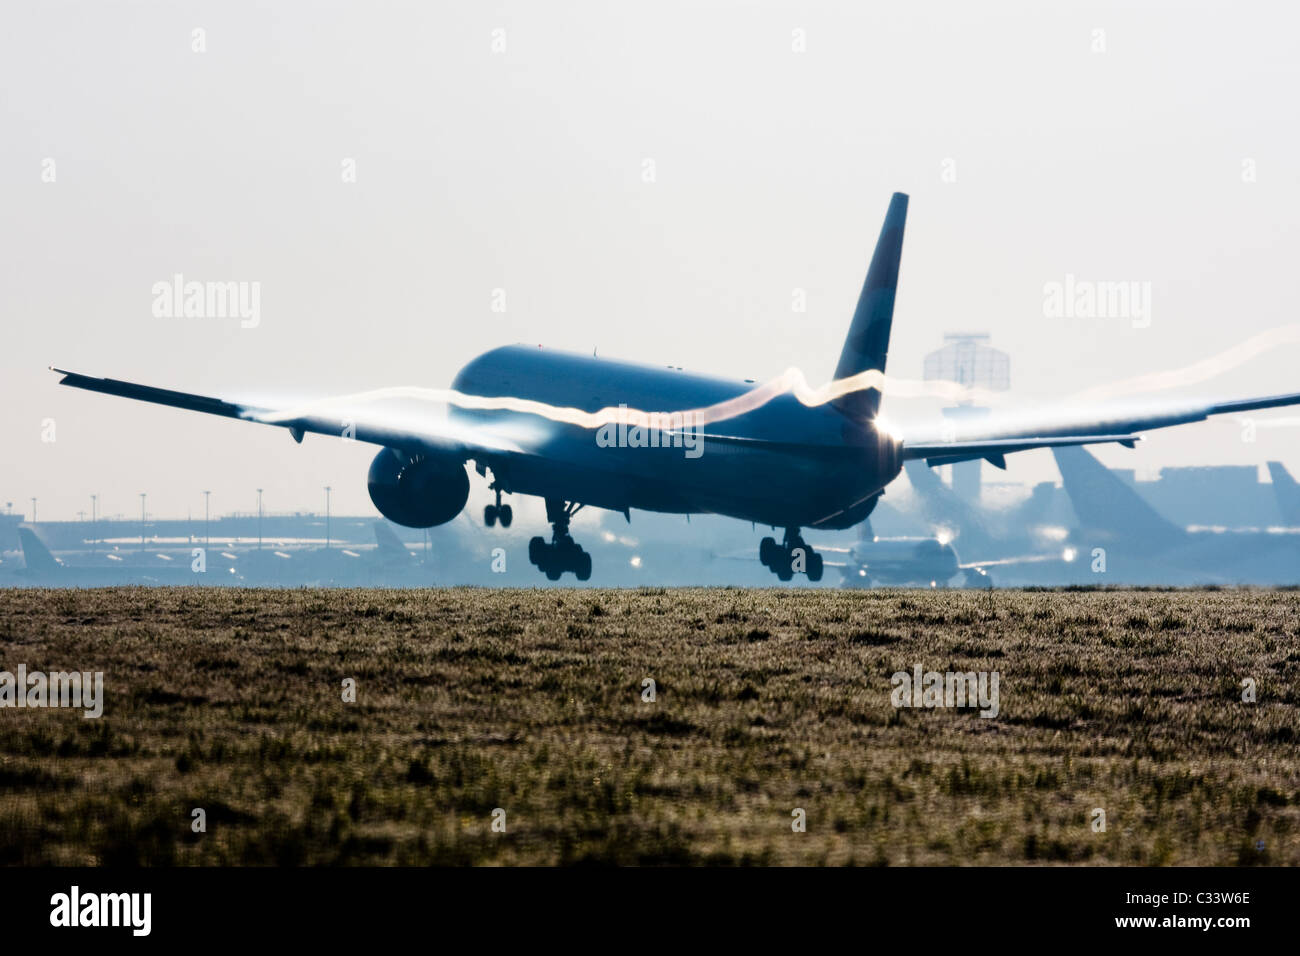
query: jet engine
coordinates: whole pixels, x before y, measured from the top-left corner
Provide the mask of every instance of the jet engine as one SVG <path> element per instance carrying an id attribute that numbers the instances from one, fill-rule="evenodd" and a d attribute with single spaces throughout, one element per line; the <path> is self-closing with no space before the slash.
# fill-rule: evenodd
<path id="1" fill-rule="evenodd" d="M 368 490 L 373 503 L 386 518 L 400 525 L 415 528 L 428 528 L 451 521 L 463 509 L 469 494 L 469 479 L 462 462 L 452 458 L 412 454 L 393 448 L 383 448 L 373 461 L 368 472 Z"/>

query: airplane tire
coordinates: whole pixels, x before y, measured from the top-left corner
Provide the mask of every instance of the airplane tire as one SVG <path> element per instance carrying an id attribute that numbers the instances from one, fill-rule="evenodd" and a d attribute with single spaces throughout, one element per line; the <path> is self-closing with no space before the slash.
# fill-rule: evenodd
<path id="1" fill-rule="evenodd" d="M 513 519 L 513 511 L 510 505 L 506 504 L 500 506 L 497 510 L 497 515 L 499 519 L 501 527 L 505 528 L 509 528 Z"/>
<path id="2" fill-rule="evenodd" d="M 543 562 L 547 546 L 545 540 L 540 536 L 534 536 L 529 543 L 528 551 L 529 561 L 536 566 L 541 567 Z"/>
<path id="3" fill-rule="evenodd" d="M 764 537 L 760 543 L 760 560 L 763 565 L 770 568 L 774 567 L 777 559 L 779 550 L 773 537 Z"/>
<path id="4" fill-rule="evenodd" d="M 554 582 L 559 580 L 563 572 L 560 568 L 553 566 L 548 566 L 545 570 L 545 574 L 547 579 Z"/>
<path id="5" fill-rule="evenodd" d="M 793 572 L 789 560 L 785 560 L 777 563 L 774 569 L 780 581 L 787 582 L 793 579 Z"/>
<path id="6" fill-rule="evenodd" d="M 577 556 L 575 562 L 575 573 L 578 580 L 582 581 L 586 581 L 590 579 L 592 571 L 592 560 L 590 554 L 582 550 Z"/>
<path id="7" fill-rule="evenodd" d="M 822 580 L 824 570 L 824 562 L 821 555 L 815 552 L 808 556 L 807 567 L 807 575 L 810 581 L 815 582 Z"/>
<path id="8" fill-rule="evenodd" d="M 496 524 L 498 514 L 496 506 L 492 505 L 487 505 L 484 510 L 484 521 L 486 526 L 490 528 Z"/>

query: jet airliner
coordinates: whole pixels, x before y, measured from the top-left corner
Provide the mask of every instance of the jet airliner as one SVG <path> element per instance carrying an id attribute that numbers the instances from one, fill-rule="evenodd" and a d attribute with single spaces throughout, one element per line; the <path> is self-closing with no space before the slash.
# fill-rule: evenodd
<path id="1" fill-rule="evenodd" d="M 976 422 L 958 434 L 896 434 L 879 418 L 909 197 L 897 192 L 892 198 L 834 373 L 834 381 L 862 383 L 826 401 L 810 402 L 790 389 L 749 402 L 762 386 L 663 368 L 517 345 L 494 349 L 472 360 L 454 378 L 455 393 L 484 401 L 453 403 L 446 417 L 396 415 L 366 403 L 342 416 L 325 408 L 269 408 L 56 369 L 63 385 L 190 410 L 285 427 L 298 442 L 306 432 L 347 437 L 381 446 L 368 471 L 368 491 L 380 513 L 404 527 L 428 528 L 450 521 L 466 506 L 470 485 L 465 465 L 471 461 L 497 496 L 484 521 L 509 526 L 514 517 L 503 493 L 543 498 L 552 535 L 530 540 L 529 560 L 553 581 L 568 572 L 585 581 L 592 573 L 591 557 L 570 535 L 570 519 L 586 505 L 629 515 L 632 509 L 691 515 L 713 513 L 779 529 L 783 539 L 764 538 L 759 549 L 763 564 L 786 580 L 795 549 L 803 548 L 799 566 L 810 580 L 821 579 L 825 562 L 802 538 L 802 529 L 844 530 L 865 520 L 908 459 L 933 465 L 982 459 L 1005 468 L 1005 455 L 1030 449 L 1117 442 L 1132 448 L 1140 431 L 1202 420 L 1210 416 L 1300 403 L 1300 393 L 1225 402 L 1194 402 L 1147 413 L 1076 410 L 1045 421 L 1005 423 Z M 733 407 L 737 411 L 693 428 L 691 454 L 682 454 L 682 424 L 653 446 L 605 442 L 583 416 L 626 407 L 660 414 Z M 666 418 L 674 424 L 693 420 L 685 414 Z"/>

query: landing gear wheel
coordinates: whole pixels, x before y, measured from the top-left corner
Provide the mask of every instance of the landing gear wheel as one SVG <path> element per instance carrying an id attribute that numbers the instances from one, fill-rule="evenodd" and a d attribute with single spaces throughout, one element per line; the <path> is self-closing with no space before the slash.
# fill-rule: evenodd
<path id="1" fill-rule="evenodd" d="M 498 508 L 493 505 L 487 505 L 484 510 L 484 522 L 487 527 L 493 527 L 496 523 L 498 516 Z"/>
<path id="2" fill-rule="evenodd" d="M 513 519 L 513 512 L 510 504 L 500 505 L 497 509 L 497 517 L 502 528 L 509 528 Z"/>
<path id="3" fill-rule="evenodd" d="M 588 581 L 592 572 L 592 558 L 569 535 L 570 518 L 581 508 L 580 504 L 569 503 L 558 499 L 546 499 L 547 520 L 552 524 L 553 530 L 550 543 L 538 535 L 529 541 L 529 560 L 552 581 L 558 581 L 566 571 L 572 571 L 580 581 Z M 499 506 L 498 515 L 504 528 L 513 520 L 509 506 Z"/>
<path id="4" fill-rule="evenodd" d="M 762 564 L 777 575 L 778 579 L 785 583 L 792 580 L 796 571 L 806 574 L 810 582 L 819 582 L 824 576 L 824 559 L 799 536 L 799 527 L 787 527 L 783 540 L 779 546 L 773 537 L 764 537 L 760 542 L 759 556 Z"/>

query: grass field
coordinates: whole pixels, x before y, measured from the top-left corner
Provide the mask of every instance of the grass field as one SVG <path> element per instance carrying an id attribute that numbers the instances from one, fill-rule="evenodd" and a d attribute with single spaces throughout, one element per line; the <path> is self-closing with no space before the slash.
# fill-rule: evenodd
<path id="1" fill-rule="evenodd" d="M 833 590 L 594 590 L 262 591 L 179 589 L 85 591 L 0 590 L 0 670 L 103 671 L 106 696 L 101 720 L 70 709 L 0 709 L 0 864 L 16 864 L 940 864 L 1300 864 L 1300 591 L 845 592 Z M 1000 672 L 1000 714 L 990 720 L 972 710 L 894 708 L 890 674 L 925 669 Z M 205 810 L 207 832 L 191 832 L 192 809 Z M 1243 679 L 1256 680 L 1258 701 L 1242 702 Z M 357 702 L 343 702 L 343 679 L 356 680 Z M 806 832 L 792 831 L 793 809 L 806 811 Z M 1106 811 L 1106 832 L 1093 832 L 1094 807 Z M 642 701 L 643 679 L 656 681 L 656 700 Z M 494 809 L 505 810 L 505 833 L 492 830 Z"/>

